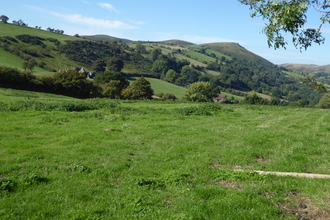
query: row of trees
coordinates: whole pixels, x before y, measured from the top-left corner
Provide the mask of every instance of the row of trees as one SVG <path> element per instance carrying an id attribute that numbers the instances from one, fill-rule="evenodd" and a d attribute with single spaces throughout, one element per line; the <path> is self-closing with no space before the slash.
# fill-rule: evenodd
<path id="1" fill-rule="evenodd" d="M 130 85 L 128 81 L 124 78 L 120 72 L 108 71 L 99 74 L 94 83 L 87 80 L 84 74 L 71 69 L 72 70 L 61 71 L 54 74 L 54 76 L 49 76 L 37 77 L 30 72 L 23 72 L 16 69 L 0 66 L 0 87 L 46 92 L 70 96 L 79 98 L 83 98 L 106 97 L 118 99 L 151 99 L 153 94 L 150 83 L 145 78 L 141 77 L 135 81 Z M 28 61 L 26 65 L 30 65 Z M 25 68 L 29 70 L 29 67 Z"/>
<path id="2" fill-rule="evenodd" d="M 64 34 L 64 31 L 62 30 L 52 28 L 48 27 L 47 30 L 48 31 L 59 34 Z"/>
<path id="3" fill-rule="evenodd" d="M 22 20 L 20 19 L 18 20 L 13 20 L 12 23 L 16 25 L 23 26 L 27 26 L 29 25 Z M 62 30 L 52 28 L 48 27 L 47 30 L 48 31 L 59 34 L 64 34 L 64 31 Z M 1 22 L 5 23 L 6 25 L 8 22 L 9 18 L 5 15 L 1 15 L 0 18 Z M 35 26 L 36 29 L 41 29 L 41 26 Z"/>

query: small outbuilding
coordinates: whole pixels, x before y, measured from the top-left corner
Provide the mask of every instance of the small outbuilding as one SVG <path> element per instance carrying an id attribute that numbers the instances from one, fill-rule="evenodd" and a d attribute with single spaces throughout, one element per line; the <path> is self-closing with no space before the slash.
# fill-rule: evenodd
<path id="1" fill-rule="evenodd" d="M 226 95 L 223 95 L 219 94 L 218 97 L 214 98 L 213 101 L 214 102 L 222 102 L 226 99 Z"/>

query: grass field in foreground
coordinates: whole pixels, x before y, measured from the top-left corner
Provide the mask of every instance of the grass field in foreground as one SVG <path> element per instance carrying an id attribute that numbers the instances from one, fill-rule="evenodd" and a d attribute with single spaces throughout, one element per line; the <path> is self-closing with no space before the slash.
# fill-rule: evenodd
<path id="1" fill-rule="evenodd" d="M 1 89 L 0 100 L 0 219 L 297 219 L 303 217 L 307 219 L 329 219 L 330 215 L 329 205 L 330 199 L 329 179 L 307 179 L 255 174 L 252 170 L 303 172 L 330 174 L 329 146 L 330 116 L 328 111 L 319 109 L 261 106 L 204 104 L 176 102 L 136 101 L 118 101 L 105 99 L 80 100 L 63 97 L 50 97 L 41 93 L 38 97 L 28 96 L 29 92 Z M 17 99 L 9 100 L 10 92 L 16 92 Z M 238 167 L 242 172 L 235 171 Z"/>

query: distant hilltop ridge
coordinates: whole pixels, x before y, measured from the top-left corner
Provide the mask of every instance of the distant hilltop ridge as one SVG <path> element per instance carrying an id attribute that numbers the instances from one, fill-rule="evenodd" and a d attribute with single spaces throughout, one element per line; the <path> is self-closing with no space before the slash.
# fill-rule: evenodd
<path id="1" fill-rule="evenodd" d="M 330 65 L 321 65 L 321 66 L 313 64 L 297 64 L 285 63 L 285 64 L 278 65 L 282 67 L 283 67 L 289 70 L 293 70 L 306 73 L 320 72 L 325 71 L 330 71 Z"/>

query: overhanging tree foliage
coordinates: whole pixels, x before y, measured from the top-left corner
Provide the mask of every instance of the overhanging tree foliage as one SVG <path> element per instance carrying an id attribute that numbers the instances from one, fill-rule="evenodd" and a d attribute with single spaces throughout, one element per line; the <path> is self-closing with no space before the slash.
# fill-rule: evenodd
<path id="1" fill-rule="evenodd" d="M 283 37 L 285 33 L 290 33 L 292 36 L 292 42 L 295 47 L 300 49 L 306 49 L 314 43 L 320 44 L 325 42 L 321 30 L 323 24 L 330 22 L 330 0 L 237 0 L 243 4 L 250 6 L 251 13 L 251 17 L 261 16 L 266 22 L 266 27 L 262 30 L 266 34 L 269 47 L 274 47 L 274 50 L 283 47 L 284 49 L 287 44 L 287 40 Z M 308 9 L 315 9 L 319 14 L 319 26 L 315 28 L 306 28 L 307 20 L 307 13 Z"/>
<path id="2" fill-rule="evenodd" d="M 242 3 L 250 6 L 251 13 L 251 17 L 261 16 L 267 22 L 263 32 L 266 34 L 269 47 L 273 47 L 274 49 L 285 48 L 288 43 L 283 34 L 290 33 L 292 36 L 292 42 L 295 47 L 301 50 L 310 47 L 313 43 L 322 44 L 324 43 L 325 39 L 322 35 L 321 29 L 323 25 L 330 22 L 330 0 L 237 0 Z M 303 78 L 302 82 L 312 88 L 322 92 L 328 92 L 324 85 L 312 77 L 302 73 Z M 319 25 L 315 28 L 306 28 L 307 22 L 307 12 L 309 9 L 313 9 L 319 13 Z"/>

